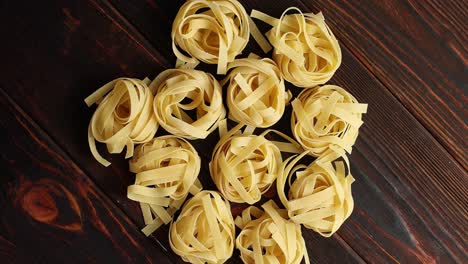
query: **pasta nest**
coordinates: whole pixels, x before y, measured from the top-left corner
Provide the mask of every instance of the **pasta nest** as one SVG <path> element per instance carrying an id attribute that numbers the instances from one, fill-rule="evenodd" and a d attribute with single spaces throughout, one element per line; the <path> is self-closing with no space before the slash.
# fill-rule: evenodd
<path id="1" fill-rule="evenodd" d="M 278 65 L 285 79 L 290 82 L 299 87 L 312 87 L 318 85 L 324 84 L 329 81 L 341 63 L 342 57 L 341 50 L 337 40 L 325 22 L 322 13 L 315 14 L 309 13 L 303 14 L 298 8 L 292 7 L 285 10 L 279 19 L 274 18 L 255 10 L 252 11 L 252 17 L 259 19 L 274 27 L 266 33 L 267 37 L 274 48 L 273 54 L 273 58 Z M 297 11 L 299 14 L 287 14 L 293 10 Z"/>
<path id="2" fill-rule="evenodd" d="M 253 204 L 261 199 L 261 195 L 267 191 L 271 187 L 279 172 L 282 163 L 282 159 L 280 149 L 272 142 L 268 140 L 262 135 L 247 135 L 241 134 L 229 136 L 229 134 L 222 137 L 215 147 L 209 167 L 211 176 L 218 189 L 223 195 L 227 199 L 232 202 Z"/>
<path id="3" fill-rule="evenodd" d="M 230 208 L 229 202 L 224 200 L 217 192 L 211 191 L 201 191 L 192 198 L 184 205 L 180 214 L 177 220 L 171 223 L 169 233 L 169 242 L 171 247 L 175 253 L 182 257 L 183 261 L 194 263 L 223 263 L 232 256 L 234 246 L 235 232 L 235 227 Z"/>
<path id="4" fill-rule="evenodd" d="M 210 74 L 205 72 L 191 69 L 171 69 L 162 71 L 149 86 L 157 92 L 155 96 L 153 105 L 156 118 L 160 125 L 171 134 L 189 139 L 205 139 L 218 125 L 218 121 L 225 118 L 226 112 L 223 105 L 221 87 L 217 80 Z"/>
<path id="5" fill-rule="evenodd" d="M 293 112 L 291 119 L 291 129 L 297 141 L 314 156 L 319 156 L 328 150 L 333 146 L 343 149 L 350 153 L 358 135 L 359 128 L 363 123 L 362 118 L 362 114 L 367 112 L 367 104 L 361 104 L 349 93 L 342 88 L 334 85 L 327 85 L 319 87 L 306 89 L 292 102 Z"/>
<path id="6" fill-rule="evenodd" d="M 295 165 L 306 153 L 291 158 L 286 161 L 283 173 L 278 176 L 277 184 L 278 194 L 283 204 L 287 209 L 290 220 L 298 224 L 303 224 L 304 226 L 317 232 L 324 237 L 329 237 L 335 233 L 344 222 L 352 213 L 354 205 L 351 188 L 354 178 L 349 172 L 348 160 L 345 158 L 346 163 L 339 161 L 334 162 L 334 167 L 331 161 L 327 161 L 320 158 L 313 162 L 308 166 L 301 164 Z M 287 197 L 285 193 L 285 185 L 287 180 L 289 183 L 289 190 Z M 346 176 L 346 166 L 349 173 Z"/>
<path id="7" fill-rule="evenodd" d="M 93 115 L 88 128 L 88 141 L 92 154 L 98 162 L 105 166 L 109 166 L 110 162 L 103 158 L 96 149 L 95 141 L 101 142 L 106 144 L 109 153 L 121 153 L 126 146 L 126 158 L 133 157 L 134 145 L 150 141 L 154 136 L 158 128 L 157 122 L 152 111 L 151 104 L 153 100 L 153 95 L 147 85 L 149 82 L 148 78 L 142 81 L 137 79 L 127 78 L 119 78 L 106 84 L 85 99 L 86 104 L 90 106 L 95 103 L 98 105 Z"/>
<path id="8" fill-rule="evenodd" d="M 256 127 L 269 127 L 276 123 L 282 116 L 284 112 L 286 103 L 289 99 L 289 95 L 285 91 L 284 81 L 275 62 L 273 60 L 266 58 L 261 59 L 257 58 L 248 58 L 244 59 L 239 59 L 229 63 L 228 69 L 232 69 L 222 84 L 228 83 L 227 90 L 227 104 L 230 111 L 231 119 L 243 123 Z"/>
<path id="9" fill-rule="evenodd" d="M 163 224 L 168 224 L 172 219 L 173 214 L 177 211 L 185 200 L 189 192 L 196 195 L 201 189 L 201 185 L 197 178 L 200 172 L 201 160 L 197 152 L 191 144 L 184 139 L 170 135 L 155 138 L 151 141 L 138 146 L 135 151 L 135 154 L 129 163 L 130 171 L 136 174 L 136 179 L 134 184 L 128 187 L 128 198 L 135 201 L 140 202 L 141 208 L 145 222 L 147 226 L 142 230 L 146 235 L 150 234 Z"/>
<path id="10" fill-rule="evenodd" d="M 173 51 L 180 62 L 191 63 L 197 63 L 199 60 L 209 64 L 218 64 L 217 74 L 226 74 L 227 63 L 234 61 L 235 57 L 240 54 L 248 43 L 250 31 L 249 26 L 249 18 L 243 6 L 236 0 L 188 0 L 180 9 L 174 21 L 171 34 Z M 186 52 L 189 56 L 183 54 L 178 47 L 182 50 Z"/>
<path id="11" fill-rule="evenodd" d="M 240 252 L 242 261 L 247 264 L 277 263 L 294 264 L 300 263 L 305 256 L 306 263 L 309 263 L 305 242 L 302 236 L 300 225 L 287 220 L 287 212 L 283 209 L 279 209 L 272 200 L 262 205 L 264 211 L 252 206 L 246 209 L 242 212 L 242 216 L 237 217 L 235 223 L 242 230 L 236 239 L 236 247 Z"/>

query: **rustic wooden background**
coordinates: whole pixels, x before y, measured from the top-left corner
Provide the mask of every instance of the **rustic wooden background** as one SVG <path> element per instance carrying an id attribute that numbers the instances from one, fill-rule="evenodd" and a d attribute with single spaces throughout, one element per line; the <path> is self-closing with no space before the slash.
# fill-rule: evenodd
<path id="1" fill-rule="evenodd" d="M 170 32 L 172 21 L 183 0 L 141 0 L 37 1 L 5 0 L 0 3 L 1 62 L 0 67 L 0 112 L 1 150 L 0 169 L 0 263 L 183 263 L 170 249 L 167 242 L 167 227 L 162 228 L 148 239 L 139 230 L 143 225 L 138 205 L 126 198 L 126 188 L 133 180 L 123 156 L 112 156 L 112 167 L 104 168 L 93 159 L 89 151 L 86 136 L 88 123 L 94 110 L 85 107 L 82 99 L 105 82 L 121 76 L 154 78 L 160 71 L 173 66 L 175 58 L 171 50 Z M 465 110 L 467 82 L 467 1 L 371 0 L 354 1 L 298 0 L 265 1 L 241 0 L 248 12 L 253 8 L 278 16 L 288 6 L 296 6 L 305 11 L 322 11 L 342 46 L 343 64 L 330 83 L 345 87 L 361 101 L 370 104 L 368 113 L 351 157 L 353 174 L 357 181 L 353 186 L 356 207 L 351 217 L 332 238 L 327 239 L 307 230 L 303 230 L 311 260 L 316 263 L 467 263 L 468 195 Z M 200 141 L 194 142 L 204 161 L 201 178 L 207 188 L 213 188 L 206 165 L 217 137 L 212 134 L 205 145 Z M 289 132 L 289 112 L 275 128 Z M 229 263 L 241 263 L 240 259 L 234 256 Z M 256 43 L 248 49 L 259 52 Z M 234 205 L 234 214 L 242 209 Z"/>

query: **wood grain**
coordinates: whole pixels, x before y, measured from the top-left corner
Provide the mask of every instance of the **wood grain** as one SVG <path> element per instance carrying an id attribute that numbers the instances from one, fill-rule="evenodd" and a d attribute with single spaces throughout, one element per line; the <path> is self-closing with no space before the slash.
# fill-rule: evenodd
<path id="1" fill-rule="evenodd" d="M 13 262 L 22 263 L 100 263 L 104 262 L 121 263 L 135 262 L 148 263 L 171 263 L 165 258 L 158 260 L 164 255 L 160 249 L 143 236 L 133 224 L 89 179 L 53 142 L 50 138 L 14 105 L 1 89 L 0 104 L 0 129 L 4 132 L 0 140 L 2 147 L 8 150 L 3 153 L 0 161 L 3 173 L 9 176 L 0 185 L 2 196 L 0 207 L 2 212 L 0 247 L 0 254 Z"/>
<path id="2" fill-rule="evenodd" d="M 14 244 L 10 241 L 6 239 L 2 236 L 0 236 L 0 258 L 3 262 L 4 263 L 16 263 L 17 261 L 17 257 L 16 259 L 17 253 L 17 248 L 15 244 Z"/>
<path id="3" fill-rule="evenodd" d="M 456 159 L 466 169 L 468 168 L 467 149 L 465 137 L 467 113 L 464 106 L 467 101 L 466 92 L 467 77 L 465 73 L 468 55 L 466 47 L 468 33 L 466 20 L 468 7 L 467 1 L 422 1 L 412 0 L 408 1 L 394 0 L 377 1 L 373 0 L 362 1 L 357 4 L 350 1 L 301 1 L 309 10 L 315 12 L 322 11 L 331 27 L 343 46 L 347 47 L 357 59 L 367 67 L 402 103 Z"/>
<path id="4" fill-rule="evenodd" d="M 38 124 L 33 131 L 40 131 L 38 138 L 54 137 L 49 141 L 57 152 L 64 149 L 61 155 L 68 157 L 66 163 L 92 186 L 94 181 L 105 193 L 129 218 L 125 227 L 133 226 L 134 234 L 143 225 L 138 206 L 126 198 L 126 187 L 134 180 L 123 157 L 118 155 L 109 156 L 114 164 L 109 168 L 101 167 L 90 155 L 86 140 L 86 128 L 93 110 L 85 108 L 82 99 L 102 84 L 116 77 L 153 77 L 163 69 L 173 66 L 174 58 L 170 46 L 170 29 L 172 20 L 183 1 L 127 1 L 113 0 L 84 2 L 64 1 L 45 4 L 32 2 L 27 5 L 18 1 L 5 3 L 0 13 L 13 27 L 0 22 L 0 33 L 10 37 L 3 42 L 1 51 L 4 63 L 0 64 L 0 85 L 17 104 Z M 444 148 L 456 154 L 432 129 L 425 123 L 404 100 L 412 100 L 394 94 L 398 86 L 383 80 L 379 74 L 363 60 L 360 48 L 353 48 L 335 21 L 330 24 L 344 46 L 343 65 L 331 82 L 345 87 L 361 101 L 369 103 L 369 113 L 364 118 L 365 123 L 355 149 L 351 156 L 353 172 L 357 182 L 352 186 L 357 209 L 337 234 L 330 239 L 324 239 L 310 231 L 304 230 L 310 256 L 316 263 L 355 263 L 370 262 L 439 263 L 468 262 L 465 243 L 466 231 L 467 198 L 464 189 L 468 185 L 466 172 Z M 16 167 L 29 175 L 38 170 L 38 175 L 30 180 L 32 185 L 40 183 L 26 198 L 45 197 L 39 205 L 28 203 L 30 208 L 41 213 L 33 215 L 36 220 L 53 224 L 63 237 L 78 226 L 73 220 L 90 213 L 90 206 L 85 197 L 78 196 L 76 206 L 69 194 L 77 195 L 73 180 L 60 178 L 52 183 L 39 181 L 58 165 L 41 168 L 36 161 L 39 157 L 42 165 L 56 156 L 43 154 L 27 155 L 16 149 L 15 156 L 25 161 Z M 214 189 L 207 167 L 212 148 L 218 139 L 212 134 L 206 141 L 193 141 L 203 160 L 201 179 L 206 188 Z M 299 1 L 278 1 L 273 5 L 266 6 L 263 1 L 242 1 L 248 10 L 256 8 L 277 16 L 288 6 L 296 5 L 306 9 Z M 27 245 L 13 241 L 17 234 L 7 230 L 0 229 L 9 243 L 0 240 L 0 248 L 23 250 Z M 167 249 L 167 227 L 163 227 L 150 240 L 142 239 L 142 248 L 158 246 L 157 238 Z M 52 221 L 51 210 L 57 195 L 66 206 L 65 218 Z M 7 134 L 16 136 L 19 130 L 8 124 L 17 122 L 15 116 L 25 116 L 16 109 L 9 111 L 11 117 L 2 123 Z M 54 255 L 50 248 L 61 248 L 66 246 L 43 241 L 40 235 L 33 236 L 43 243 L 41 250 L 45 259 Z M 442 21 L 447 14 L 426 8 L 418 13 L 427 22 L 435 12 Z M 285 116 L 275 128 L 289 133 L 290 108 Z M 106 256 L 83 246 L 83 251 L 104 261 Z M 426 69 L 415 67 L 415 74 L 428 81 Z M 183 263 L 170 249 L 165 255 L 172 262 Z M 17 172 L 8 170 L 6 182 L 14 182 Z M 160 261 L 165 258 L 160 253 L 150 252 L 152 261 Z M 452 110 L 452 100 L 440 96 L 440 100 Z M 374 58 L 385 71 L 396 70 L 381 64 L 381 58 Z M 370 39 L 360 39 L 362 45 L 372 48 Z M 84 245 L 83 240 L 75 239 L 67 245 Z M 107 217 L 102 223 L 110 222 L 108 230 L 118 230 Z M 98 231 L 88 237 L 97 236 L 96 241 L 105 241 Z M 455 49 L 462 55 L 463 45 L 454 44 Z M 401 78 L 409 78 L 406 72 L 396 71 Z M 21 222 L 27 228 L 37 228 L 29 222 Z M 17 215 L 19 210 L 9 209 L 8 215 Z M 411 38 L 405 45 L 420 45 Z M 234 205 L 234 213 L 239 213 L 242 207 Z M 452 59 L 448 57 L 443 63 L 448 66 Z M 230 263 L 240 263 L 239 258 L 233 258 Z M 440 26 L 434 26 L 432 30 L 440 32 Z M 7 149 L 14 148 L 14 144 L 8 142 Z M 138 257 L 133 258 L 125 262 L 137 262 Z M 249 47 L 258 52 L 256 44 Z M 296 95 L 300 90 L 290 87 Z M 110 210 L 100 207 L 97 212 Z M 441 57 L 447 51 L 440 49 Z M 116 237 L 116 242 L 124 238 Z"/>

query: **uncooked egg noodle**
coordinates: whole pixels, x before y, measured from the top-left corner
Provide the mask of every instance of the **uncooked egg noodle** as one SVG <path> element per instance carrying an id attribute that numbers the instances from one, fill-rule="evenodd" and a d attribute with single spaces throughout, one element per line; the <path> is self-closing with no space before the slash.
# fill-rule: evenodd
<path id="1" fill-rule="evenodd" d="M 158 125 L 152 109 L 153 95 L 148 87 L 149 79 L 146 78 L 142 81 L 138 79 L 130 78 L 119 78 L 106 84 L 85 99 L 85 103 L 89 106 L 97 104 L 97 108 L 93 115 L 88 128 L 88 142 L 92 154 L 98 162 L 105 166 L 109 166 L 110 162 L 103 158 L 99 153 L 96 147 L 95 141 L 105 143 L 110 153 L 121 153 L 126 146 L 126 158 L 132 157 L 135 144 L 147 142 L 153 138 L 158 128 Z"/>
<path id="2" fill-rule="evenodd" d="M 169 242 L 171 247 L 175 253 L 182 257 L 184 261 L 198 264 L 209 263 L 223 263 L 232 256 L 234 246 L 235 232 L 235 227 L 233 218 L 231 213 L 229 201 L 224 200 L 216 191 L 201 191 L 185 203 L 177 220 L 171 223 L 169 233 Z"/>
<path id="3" fill-rule="evenodd" d="M 271 200 L 262 205 L 263 211 L 256 207 L 252 206 L 244 210 L 241 216 L 236 217 L 235 224 L 242 230 L 236 239 L 236 247 L 240 252 L 242 261 L 247 264 L 279 263 L 292 264 L 299 264 L 304 257 L 306 264 L 310 263 L 304 239 L 303 239 L 300 225 L 287 220 L 287 212 L 283 209 L 279 209 L 277 205 Z"/>
<path id="4" fill-rule="evenodd" d="M 235 0 L 221 0 L 217 1 L 209 0 L 190 0 L 185 2 L 179 10 L 173 24 L 171 35 L 172 41 L 172 48 L 178 60 L 175 66 L 180 66 L 185 63 L 189 63 L 191 68 L 200 61 L 210 64 L 217 64 L 217 74 L 225 74 L 228 63 L 234 61 L 235 57 L 240 54 L 248 43 L 250 33 L 249 24 L 249 17 L 241 4 Z"/>
<path id="5" fill-rule="evenodd" d="M 291 129 L 296 139 L 305 149 L 310 151 L 310 154 L 317 157 L 329 150 L 332 145 L 343 149 L 350 153 L 358 135 L 359 129 L 363 123 L 362 118 L 362 114 L 367 112 L 367 104 L 359 104 L 356 98 L 342 88 L 334 85 L 325 85 L 314 88 L 308 88 L 302 91 L 300 95 L 292 101 L 293 113 L 291 119 Z"/>
<path id="6" fill-rule="evenodd" d="M 148 236 L 163 224 L 167 224 L 171 221 L 174 214 L 181 206 L 190 192 L 193 195 L 199 192 L 202 188 L 201 184 L 198 179 L 201 164 L 201 160 L 196 150 L 189 142 L 182 138 L 170 135 L 155 138 L 151 141 L 138 146 L 135 150 L 135 154 L 129 162 L 130 171 L 136 174 L 136 179 L 133 185 L 128 186 L 127 195 L 129 199 L 139 202 L 146 226 L 141 231 Z"/>
<path id="7" fill-rule="evenodd" d="M 156 119 L 161 126 L 171 134 L 189 139 L 204 139 L 213 131 L 218 127 L 218 122 L 225 118 L 226 112 L 223 103 L 221 87 L 218 81 L 210 74 L 202 71 L 191 69 L 168 69 L 159 74 L 149 86 L 156 91 L 153 107 Z M 196 120 L 190 116 L 191 112 L 196 116 Z"/>
<path id="8" fill-rule="evenodd" d="M 96 141 L 104 143 L 109 153 L 120 153 L 126 148 L 125 158 L 129 158 L 130 171 L 136 174 L 135 182 L 127 187 L 127 198 L 139 203 L 145 225 L 141 230 L 147 237 L 164 224 L 169 224 L 169 242 L 171 249 L 185 261 L 198 264 L 211 263 L 222 264 L 231 257 L 235 246 L 239 250 L 242 261 L 247 264 L 260 263 L 291 264 L 310 263 L 305 242 L 301 232 L 301 224 L 325 237 L 331 237 L 351 215 L 354 205 L 351 186 L 354 181 L 347 155 L 351 153 L 362 124 L 362 114 L 367 113 L 367 104 L 363 104 L 342 88 L 334 85 L 326 85 L 341 64 L 342 56 L 340 46 L 321 13 L 303 13 L 296 7 L 287 8 L 278 19 L 253 9 L 249 17 L 243 6 L 236 0 L 186 0 L 178 12 L 172 26 L 172 49 L 177 59 L 175 68 L 162 71 L 151 83 L 149 79 L 119 78 L 106 84 L 85 99 L 87 106 L 97 105 L 88 127 L 88 141 L 92 156 L 105 167 L 111 165 L 97 150 Z M 187 140 L 204 139 L 217 128 L 220 138 L 214 149 L 209 166 L 210 175 L 219 192 L 204 190 L 198 178 L 201 168 L 201 159 L 196 150 Z M 280 209 L 271 199 L 260 207 L 249 206 L 234 221 L 229 202 L 255 204 L 276 182 L 278 197 L 286 209 Z M 277 130 L 267 129 L 255 135 L 256 130 L 270 127 L 280 121 L 288 104 L 293 107 L 290 123 L 294 139 Z M 247 58 L 236 59 L 244 50 L 251 35 L 266 54 L 273 48 L 272 58 L 263 58 L 251 53 Z M 201 62 L 217 65 L 217 74 L 227 74 L 220 83 L 211 73 L 193 69 Z M 228 118 L 237 124 L 229 131 L 223 99 L 222 86 L 227 90 Z M 292 94 L 285 87 L 285 80 L 304 90 L 291 102 Z M 272 27 L 264 36 L 252 18 L 268 23 Z M 170 135 L 154 138 L 160 124 Z M 318 158 L 306 164 L 302 160 L 310 155 Z M 239 235 L 235 237 L 235 225 L 241 229 Z M 291 157 L 283 159 L 285 153 L 293 153 Z"/>
<path id="9" fill-rule="evenodd" d="M 294 140 L 281 132 L 269 129 L 259 135 L 247 134 L 240 131 L 244 124 L 239 124 L 222 136 L 215 147 L 209 167 L 211 176 L 218 189 L 226 199 L 233 202 L 253 204 L 261 199 L 261 195 L 266 192 L 270 188 L 277 177 L 283 161 L 281 155 L 281 151 L 286 151 L 296 153 L 300 153 L 304 151 Z M 264 136 L 270 133 L 275 133 L 289 142 L 268 141 Z M 227 128 L 223 123 L 220 127 Z M 254 133 L 248 126 L 249 132 Z"/>
<path id="10" fill-rule="evenodd" d="M 240 123 L 244 123 L 251 126 L 264 128 L 274 125 L 282 116 L 286 105 L 291 95 L 285 91 L 284 80 L 275 62 L 267 57 L 262 59 L 252 53 L 248 58 L 238 59 L 228 64 L 229 75 L 221 82 L 223 86 L 227 84 L 227 104 L 230 111 L 230 119 Z"/>
<path id="11" fill-rule="evenodd" d="M 284 11 L 279 20 L 256 10 L 252 10 L 251 17 L 258 19 L 272 26 L 272 29 L 265 34 L 274 48 L 273 57 L 286 80 L 299 87 L 311 87 L 326 83 L 333 75 L 340 65 L 342 57 L 340 47 L 334 35 L 326 24 L 322 13 L 315 14 L 309 13 L 303 14 L 298 8 L 290 7 Z M 259 32 L 252 32 L 255 40 L 260 39 Z M 287 14 L 292 11 L 296 11 L 298 14 Z M 260 46 L 264 45 L 259 42 Z"/>
<path id="12" fill-rule="evenodd" d="M 309 165 L 297 164 L 308 153 L 305 152 L 300 155 L 287 159 L 277 179 L 277 189 L 280 200 L 287 209 L 289 218 L 293 221 L 317 232 L 324 237 L 329 237 L 335 233 L 353 211 L 354 204 L 351 189 L 351 184 L 355 181 L 349 170 L 349 162 L 344 154 L 344 161 L 337 161 L 332 164 L 331 158 L 334 158 L 334 154 L 328 155 L 333 150 L 328 150 L 324 157 L 320 157 Z M 289 188 L 288 196 L 285 193 L 285 187 L 287 181 Z"/>

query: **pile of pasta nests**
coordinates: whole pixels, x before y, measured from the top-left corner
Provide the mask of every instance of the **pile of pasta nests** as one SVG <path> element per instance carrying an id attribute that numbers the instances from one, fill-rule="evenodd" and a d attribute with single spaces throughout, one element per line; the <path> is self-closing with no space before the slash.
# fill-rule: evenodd
<path id="1" fill-rule="evenodd" d="M 295 7 L 286 9 L 280 18 L 274 18 L 256 10 L 249 17 L 241 4 L 235 0 L 188 0 L 180 9 L 174 21 L 171 35 L 173 50 L 177 58 L 176 68 L 163 71 L 152 82 L 148 79 L 120 78 L 107 83 L 85 99 L 87 106 L 98 104 L 88 128 L 89 145 L 94 158 L 104 166 L 111 164 L 99 154 L 95 141 L 104 143 L 109 153 L 121 153 L 125 147 L 130 171 L 136 174 L 135 184 L 128 186 L 128 198 L 139 203 L 146 226 L 141 230 L 148 236 L 163 224 L 170 224 L 169 237 L 171 249 L 185 261 L 193 263 L 223 263 L 232 256 L 235 245 L 244 263 L 300 263 L 303 259 L 309 263 L 306 246 L 301 233 L 301 224 L 327 238 L 336 232 L 353 210 L 351 186 L 355 178 L 351 175 L 347 156 L 356 140 L 367 105 L 360 103 L 343 88 L 333 85 L 326 85 L 341 63 L 341 51 L 337 40 L 326 24 L 322 14 L 303 13 Z M 214 149 L 209 167 L 210 174 L 219 191 L 204 190 L 198 178 L 201 165 L 200 156 L 188 140 L 203 139 L 215 130 L 219 131 L 220 139 Z M 230 202 L 254 204 L 276 183 L 279 198 L 284 209 L 271 200 L 258 207 L 250 206 L 234 220 L 230 208 Z M 292 106 L 291 130 L 294 139 L 279 131 L 268 129 L 256 136 L 254 128 L 267 128 L 278 122 L 288 105 Z M 254 54 L 244 58 L 237 58 L 247 45 L 251 34 L 266 54 L 272 49 L 272 58 L 262 58 Z M 201 62 L 217 65 L 217 75 L 226 75 L 220 82 L 211 74 L 193 69 Z M 251 18 L 265 22 L 272 27 L 264 38 Z M 303 89 L 296 99 L 285 88 L 285 80 Z M 223 101 L 225 95 L 229 112 L 228 118 L 239 124 L 229 130 Z M 155 137 L 159 126 L 163 127 L 170 135 Z M 309 164 L 302 161 L 307 156 L 317 157 Z M 279 141 L 267 140 L 267 134 L 273 134 Z M 284 153 L 294 153 L 287 158 L 283 160 Z M 173 216 L 180 210 L 177 220 Z M 236 225 L 240 231 L 236 237 Z"/>

